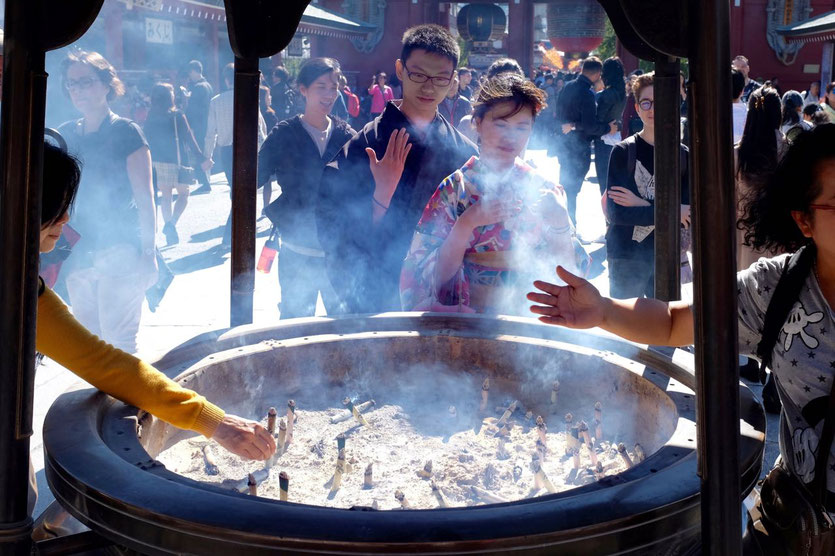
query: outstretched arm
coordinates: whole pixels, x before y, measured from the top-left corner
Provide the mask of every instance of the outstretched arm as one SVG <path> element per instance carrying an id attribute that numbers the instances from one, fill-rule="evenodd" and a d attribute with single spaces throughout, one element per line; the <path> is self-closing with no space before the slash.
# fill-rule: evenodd
<path id="1" fill-rule="evenodd" d="M 531 307 L 533 313 L 540 315 L 539 319 L 545 323 L 580 329 L 599 327 L 628 340 L 640 343 L 656 345 L 683 346 L 693 344 L 693 320 L 691 308 L 686 302 L 679 301 L 667 303 L 654 299 L 641 298 L 628 300 L 619 300 L 603 297 L 591 283 L 558 266 L 557 274 L 567 285 L 561 286 L 541 281 L 534 282 L 534 286 L 543 293 L 532 292 L 527 295 L 529 300 L 539 304 Z"/>

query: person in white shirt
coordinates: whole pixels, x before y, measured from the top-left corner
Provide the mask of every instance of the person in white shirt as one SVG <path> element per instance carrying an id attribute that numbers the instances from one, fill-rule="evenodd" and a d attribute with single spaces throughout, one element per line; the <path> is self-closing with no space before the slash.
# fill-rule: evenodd
<path id="1" fill-rule="evenodd" d="M 230 63 L 223 68 L 222 73 L 225 85 L 225 90 L 211 99 L 203 155 L 207 158 L 201 167 L 209 174 L 216 158 L 225 174 L 230 187 L 230 197 L 233 181 L 232 177 L 233 169 L 233 155 L 232 146 L 234 131 L 234 64 Z M 258 114 L 258 133 L 257 140 L 259 149 L 265 140 L 267 132 L 266 124 L 259 109 Z M 231 232 L 231 208 L 225 229 L 222 244 L 228 246 Z"/>
<path id="2" fill-rule="evenodd" d="M 747 106 L 741 99 L 745 85 L 745 76 L 739 71 L 732 68 L 732 95 L 733 101 L 732 106 L 733 128 L 733 141 L 735 145 L 741 140 L 747 116 Z"/>

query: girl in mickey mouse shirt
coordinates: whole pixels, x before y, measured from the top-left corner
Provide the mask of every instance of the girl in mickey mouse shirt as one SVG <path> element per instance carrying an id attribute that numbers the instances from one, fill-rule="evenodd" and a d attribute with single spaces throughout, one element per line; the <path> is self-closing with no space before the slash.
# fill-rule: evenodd
<path id="1" fill-rule="evenodd" d="M 756 190 L 748 201 L 742 223 L 746 231 L 746 244 L 758 250 L 789 253 L 772 258 L 764 258 L 737 274 L 739 345 L 740 354 L 754 355 L 761 338 L 765 314 L 790 254 L 802 248 L 812 250 L 814 262 L 780 332 L 771 355 L 771 368 L 775 376 L 782 405 L 780 440 L 781 465 L 807 486 L 814 478 L 818 445 L 835 376 L 835 176 L 835 124 L 825 124 L 804 133 L 793 142 L 767 185 Z M 665 303 L 654 299 L 621 300 L 605 298 L 587 281 L 558 267 L 557 274 L 568 285 L 560 286 L 540 281 L 533 283 L 540 292 L 528 294 L 528 299 L 536 303 L 531 309 L 545 323 L 583 329 L 597 326 L 630 340 L 653 345 L 685 346 L 694 343 L 693 310 L 687 301 Z M 835 452 L 830 448 L 826 468 L 825 510 L 835 517 Z"/>

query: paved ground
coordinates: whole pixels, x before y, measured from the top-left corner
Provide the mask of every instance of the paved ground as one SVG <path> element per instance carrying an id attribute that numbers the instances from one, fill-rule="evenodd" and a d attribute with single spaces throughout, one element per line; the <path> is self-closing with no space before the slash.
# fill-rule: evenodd
<path id="1" fill-rule="evenodd" d="M 145 306 L 138 341 L 140 354 L 150 359 L 198 334 L 229 327 L 229 300 L 230 278 L 229 250 L 219 246 L 229 208 L 229 189 L 221 173 L 213 177 L 213 190 L 210 194 L 192 196 L 178 227 L 180 238 L 178 245 L 161 249 L 176 276 L 158 310 L 152 314 Z M 38 371 L 36 384 L 34 425 L 36 432 L 31 445 L 32 460 L 38 476 L 40 496 L 34 515 L 39 514 L 52 499 L 43 475 L 43 450 L 41 432 L 44 417 L 53 401 L 71 386 L 84 387 L 74 375 L 47 359 Z M 592 164 L 592 170 L 578 198 L 578 233 L 586 241 L 601 238 L 605 231 L 605 223 L 600 209 L 599 192 Z M 277 304 L 280 298 L 275 263 L 270 274 L 256 273 L 255 310 L 254 320 L 257 325 L 277 322 L 279 315 Z M 557 159 L 546 157 L 544 151 L 530 151 L 529 156 L 544 174 L 557 177 Z M 773 416 L 769 421 L 769 439 L 766 462 L 772 462 L 777 454 L 776 440 L 777 420 Z M 268 220 L 259 217 L 257 248 L 259 254 L 269 230 Z M 592 281 L 604 294 L 608 292 L 608 277 L 606 271 Z M 587 247 L 593 250 L 602 244 L 592 241 Z M 257 213 L 261 213 L 261 197 L 259 193 Z M 159 235 L 160 246 L 165 244 L 164 238 Z M 323 314 L 321 304 L 317 314 Z"/>

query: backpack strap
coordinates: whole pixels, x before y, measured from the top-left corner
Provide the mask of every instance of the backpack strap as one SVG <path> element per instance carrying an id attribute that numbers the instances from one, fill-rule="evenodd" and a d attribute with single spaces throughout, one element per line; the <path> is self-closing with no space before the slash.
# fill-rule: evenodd
<path id="1" fill-rule="evenodd" d="M 635 135 L 633 135 L 626 138 L 624 141 L 627 151 L 627 175 L 628 179 L 634 179 L 637 160 L 637 145 Z"/>
<path id="2" fill-rule="evenodd" d="M 813 243 L 803 247 L 786 259 L 785 265 L 765 314 L 761 339 L 755 352 L 761 363 L 761 378 L 765 376 L 765 368 L 772 365 L 772 352 L 777 343 L 781 329 L 789 315 L 811 270 L 815 259 L 816 249 Z"/>

